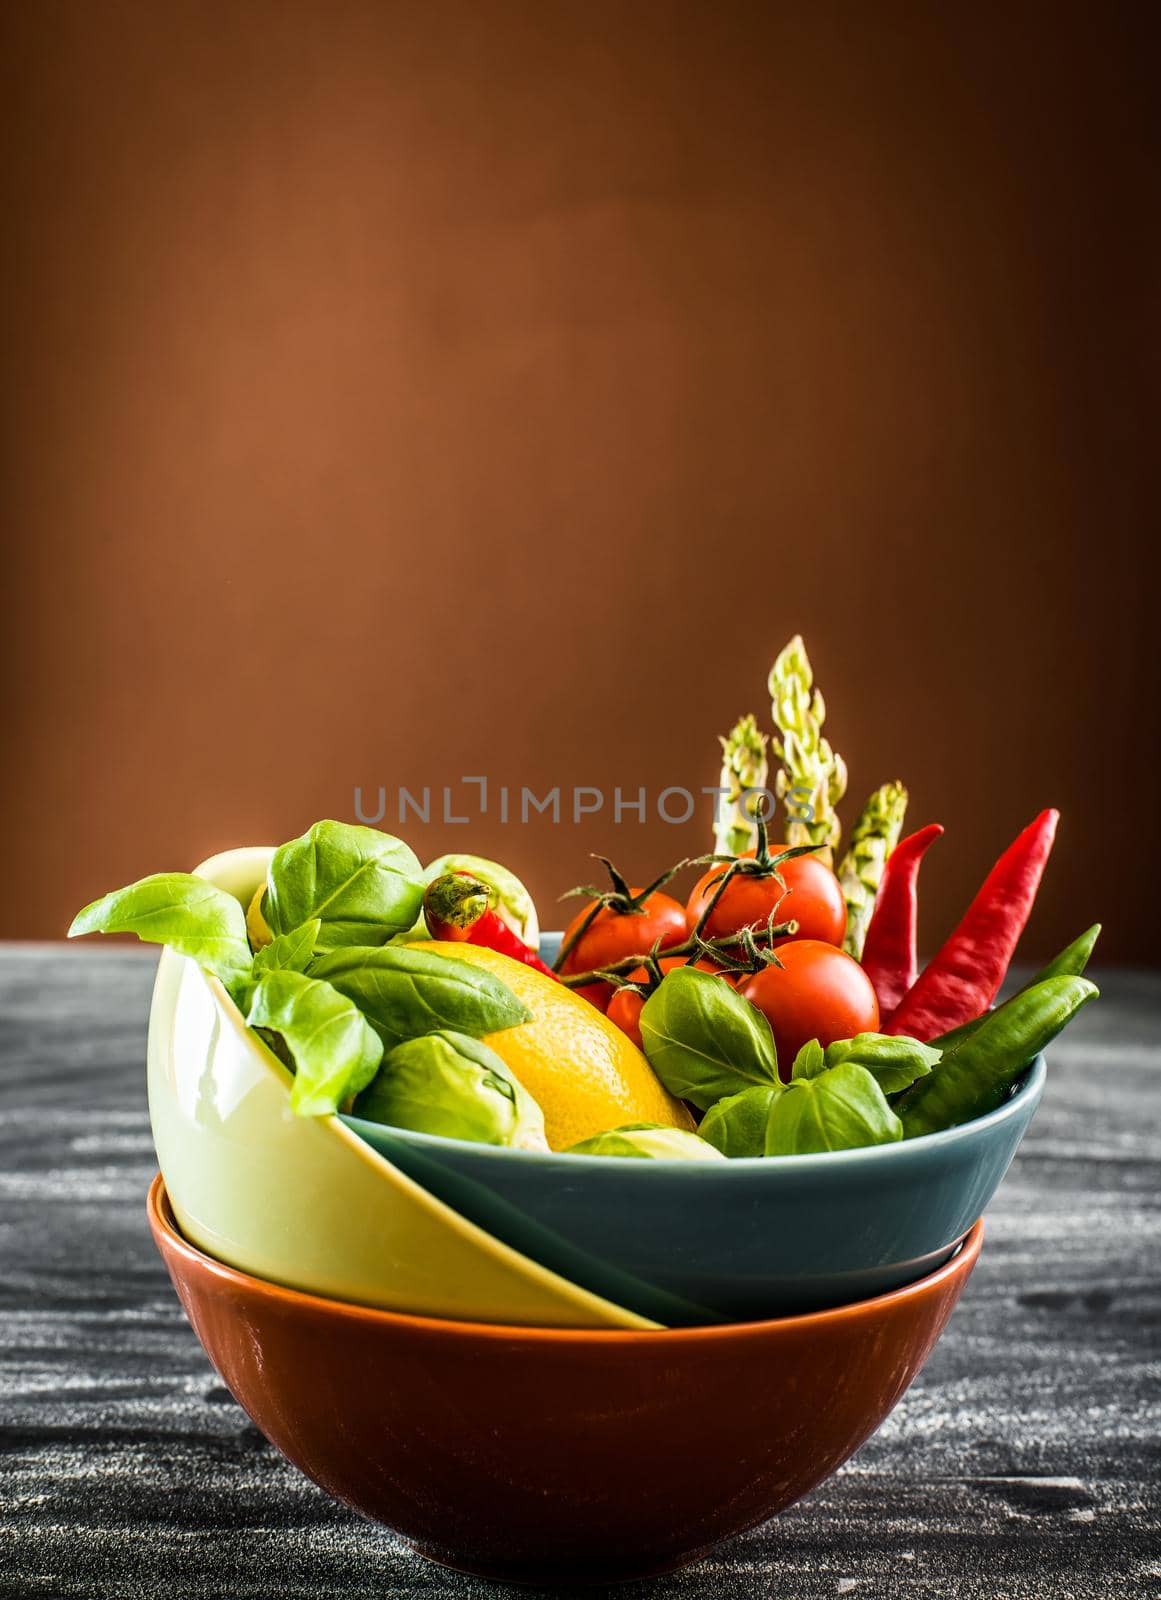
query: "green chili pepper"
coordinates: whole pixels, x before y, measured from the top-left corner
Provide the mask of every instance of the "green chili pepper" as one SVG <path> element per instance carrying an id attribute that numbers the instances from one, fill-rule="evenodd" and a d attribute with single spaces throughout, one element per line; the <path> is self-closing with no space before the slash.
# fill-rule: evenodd
<path id="1" fill-rule="evenodd" d="M 1035 985 L 1054 977 L 1067 975 L 1080 976 L 1084 974 L 1101 929 L 1101 924 L 1097 922 L 1067 946 L 1040 971 L 1031 978 L 1017 993 L 1022 993 Z M 954 1045 L 978 1028 L 992 1012 L 986 1012 L 931 1041 L 932 1045 L 946 1052 Z"/>
<path id="2" fill-rule="evenodd" d="M 1063 1029 L 1081 1007 L 1100 993 L 1094 984 L 1076 975 L 1058 975 L 1031 986 L 985 1017 L 977 1027 L 942 1057 L 935 1069 L 897 1097 L 892 1106 L 902 1120 L 905 1139 L 952 1127 L 985 1114 L 1000 1105 L 1011 1087 L 1033 1058 Z"/>

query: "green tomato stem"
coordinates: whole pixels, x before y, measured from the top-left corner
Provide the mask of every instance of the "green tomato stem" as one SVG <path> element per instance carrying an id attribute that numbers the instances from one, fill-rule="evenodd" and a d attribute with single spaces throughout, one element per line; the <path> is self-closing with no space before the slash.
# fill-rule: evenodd
<path id="1" fill-rule="evenodd" d="M 709 940 L 693 936 L 677 945 L 669 946 L 659 951 L 648 951 L 622 958 L 604 967 L 581 973 L 564 975 L 560 981 L 569 988 L 575 988 L 602 981 L 607 981 L 638 966 L 647 965 L 650 957 L 655 954 L 665 958 L 709 954 L 719 950 L 725 952 L 735 947 L 744 946 L 743 934 L 748 932 L 755 943 L 760 945 L 778 938 L 794 936 L 798 930 L 798 924 L 794 919 L 786 922 L 749 930 L 744 930 Z"/>

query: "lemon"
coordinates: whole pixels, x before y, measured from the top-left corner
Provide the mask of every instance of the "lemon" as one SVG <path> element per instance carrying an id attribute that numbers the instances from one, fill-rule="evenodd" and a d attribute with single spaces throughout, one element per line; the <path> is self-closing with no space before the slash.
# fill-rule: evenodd
<path id="1" fill-rule="evenodd" d="M 553 979 L 496 951 L 462 942 L 425 941 L 418 947 L 484 967 L 501 979 L 533 1014 L 530 1021 L 488 1036 L 487 1041 L 543 1110 L 548 1146 L 559 1151 L 596 1134 L 632 1122 L 650 1122 L 691 1131 L 695 1125 L 684 1105 L 665 1090 L 640 1050 L 596 1008 Z"/>

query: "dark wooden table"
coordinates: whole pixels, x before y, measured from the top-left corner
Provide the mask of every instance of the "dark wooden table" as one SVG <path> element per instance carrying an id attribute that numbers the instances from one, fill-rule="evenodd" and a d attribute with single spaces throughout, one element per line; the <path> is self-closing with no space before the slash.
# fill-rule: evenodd
<path id="1" fill-rule="evenodd" d="M 185 1321 L 147 1232 L 142 1204 L 154 1164 L 144 1096 L 144 1036 L 154 957 L 144 949 L 3 947 L 0 961 L 0 1596 L 171 1597 L 495 1597 L 514 1592 L 438 1570 L 335 1504 L 274 1454 L 219 1383 Z M 1161 1319 L 1158 1138 L 1161 1128 L 1161 975 L 1104 974 L 1104 997 L 1053 1052 L 1046 1100 L 989 1216 L 984 1256 L 933 1359 L 887 1424 L 836 1477 L 778 1519 L 676 1577 L 622 1590 L 649 1600 L 836 1596 L 1083 1600 L 1090 1596 L 1161 1596 L 1158 1379 Z"/>

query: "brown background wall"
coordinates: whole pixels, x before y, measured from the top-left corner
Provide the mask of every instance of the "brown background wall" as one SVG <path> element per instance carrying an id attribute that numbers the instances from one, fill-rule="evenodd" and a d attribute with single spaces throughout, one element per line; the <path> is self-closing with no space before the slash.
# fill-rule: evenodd
<path id="1" fill-rule="evenodd" d="M 4 315 L 11 320 L 3 408 L 6 581 L 3 935 L 57 937 L 80 902 L 123 881 L 233 843 L 286 838 L 320 815 L 353 816 L 353 786 L 440 785 L 468 772 L 517 786 L 713 784 L 716 735 L 743 709 L 765 710 L 764 671 L 792 630 L 806 633 L 857 794 L 898 773 L 913 787 L 913 822 L 943 819 L 950 833 L 927 867 L 926 942 L 954 918 L 997 849 L 1043 804 L 1065 810 L 1058 855 L 1027 943 L 1038 954 L 1103 915 L 1107 956 L 1156 961 L 1157 623 L 1142 564 L 1157 527 L 1158 135 L 1150 6 L 611 4 L 53 1 L 4 8 Z M 469 844 L 510 859 L 544 900 L 590 873 L 587 850 L 609 850 L 636 876 L 707 842 L 705 831 L 622 823 L 408 829 L 421 854 Z"/>

